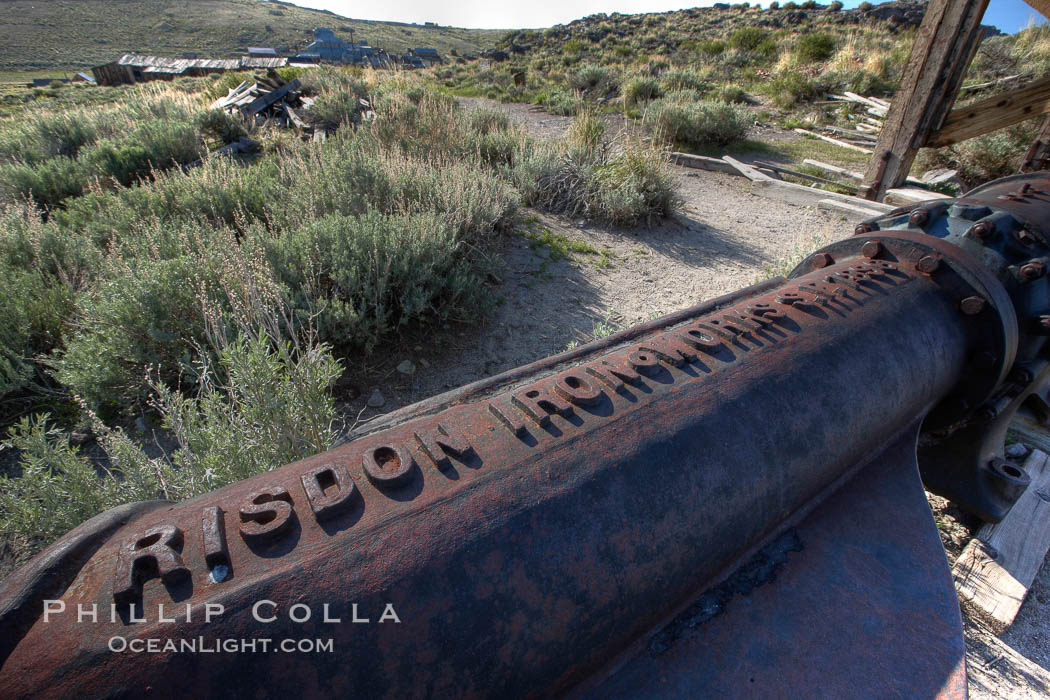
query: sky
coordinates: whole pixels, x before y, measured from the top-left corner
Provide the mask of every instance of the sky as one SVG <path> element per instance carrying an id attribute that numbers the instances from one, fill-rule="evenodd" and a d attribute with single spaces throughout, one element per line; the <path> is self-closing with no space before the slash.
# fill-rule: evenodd
<path id="1" fill-rule="evenodd" d="M 619 12 L 626 14 L 667 11 L 714 4 L 714 0 L 584 0 L 399 0 L 381 3 L 340 0 L 292 0 L 298 5 L 331 11 L 348 18 L 422 23 L 429 21 L 444 25 L 475 28 L 538 28 L 561 24 L 593 14 Z M 996 26 L 1004 32 L 1013 33 L 1023 28 L 1033 16 L 1039 24 L 1047 21 L 1021 0 L 990 0 L 984 23 Z M 857 7 L 862 0 L 844 0 L 845 8 Z M 764 0 L 761 5 L 768 6 L 770 0 Z M 826 5 L 831 0 L 817 0 Z"/>

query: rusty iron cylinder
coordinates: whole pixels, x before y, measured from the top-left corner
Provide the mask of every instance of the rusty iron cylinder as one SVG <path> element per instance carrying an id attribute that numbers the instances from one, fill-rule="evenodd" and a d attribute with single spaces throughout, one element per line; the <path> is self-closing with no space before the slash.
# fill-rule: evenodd
<path id="1" fill-rule="evenodd" d="M 142 503 L 104 514 L 71 532 L 6 581 L 1 592 L 0 686 L 8 697 L 104 695 L 194 697 L 352 694 L 363 697 L 531 697 L 570 694 L 624 695 L 633 658 L 675 660 L 694 642 L 682 641 L 670 652 L 652 641 L 703 594 L 797 527 L 801 557 L 844 536 L 832 527 L 804 528 L 852 484 L 898 463 L 897 476 L 911 485 L 918 526 L 907 546 L 838 551 L 820 586 L 858 596 L 881 570 L 918 572 L 914 591 L 884 590 L 888 612 L 858 623 L 857 634 L 818 635 L 806 646 L 807 620 L 792 631 L 766 630 L 738 663 L 714 664 L 719 674 L 704 674 L 703 688 L 717 695 L 742 686 L 761 696 L 813 688 L 813 677 L 829 695 L 951 695 L 965 690 L 959 615 L 940 546 L 918 485 L 914 457 L 919 425 L 946 432 L 995 396 L 1017 354 L 1017 321 L 1010 297 L 995 274 L 953 243 L 879 223 L 877 241 L 862 231 L 805 259 L 796 272 L 397 411 L 339 448 L 182 503 Z M 112 651 L 113 640 L 293 639 L 306 636 L 332 640 L 327 653 L 128 653 Z M 1005 484 L 994 497 L 1008 500 L 1019 484 Z M 907 624 L 908 635 L 885 632 Z"/>

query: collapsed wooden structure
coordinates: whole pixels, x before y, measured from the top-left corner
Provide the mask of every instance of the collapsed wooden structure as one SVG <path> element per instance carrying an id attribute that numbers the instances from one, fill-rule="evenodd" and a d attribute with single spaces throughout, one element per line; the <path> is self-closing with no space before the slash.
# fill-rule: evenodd
<path id="1" fill-rule="evenodd" d="M 886 115 L 884 127 L 880 130 L 864 180 L 863 196 L 871 200 L 882 200 L 886 192 L 904 184 L 919 148 L 947 146 L 1050 112 L 1050 76 L 1042 76 L 1027 84 L 959 108 L 954 107 L 962 81 L 982 40 L 981 22 L 989 0 L 930 0 L 918 32 L 897 94 Z M 1049 117 L 1018 168 L 1021 172 L 1042 169 L 1050 165 L 1050 121 Z M 1050 16 L 1050 0 L 1025 0 L 1028 4 L 1045 16 Z"/>

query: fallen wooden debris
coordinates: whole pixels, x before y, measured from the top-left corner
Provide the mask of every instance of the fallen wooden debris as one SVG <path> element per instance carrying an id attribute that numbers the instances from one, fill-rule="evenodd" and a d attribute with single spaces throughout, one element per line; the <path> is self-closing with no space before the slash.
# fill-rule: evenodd
<path id="1" fill-rule="evenodd" d="M 297 79 L 278 88 L 264 94 L 241 109 L 245 115 L 255 115 L 262 111 L 266 108 L 282 99 L 286 95 L 300 86 L 298 79 Z"/>
<path id="2" fill-rule="evenodd" d="M 805 129 L 795 128 L 794 131 L 798 133 L 822 140 L 838 145 L 842 147 L 861 152 L 870 155 L 874 152 L 872 150 L 851 144 L 844 141 L 812 132 Z"/>
<path id="3" fill-rule="evenodd" d="M 944 194 L 925 189 L 915 188 L 892 188 L 887 190 L 884 199 L 886 203 L 902 206 L 935 199 L 946 199 L 951 197 Z"/>
<path id="4" fill-rule="evenodd" d="M 883 211 L 826 198 L 818 201 L 816 206 L 818 210 L 842 216 L 852 223 L 857 223 L 864 220 L 881 216 L 884 212 Z"/>
<path id="5" fill-rule="evenodd" d="M 761 172 L 752 166 L 738 161 L 727 155 L 723 156 L 723 160 L 738 170 L 738 172 L 753 181 L 776 181 L 775 179 Z"/>
<path id="6" fill-rule="evenodd" d="M 1050 547 L 1050 456 L 1035 449 L 1023 465 L 1031 478 L 1031 484 L 1001 523 L 985 525 L 963 551 L 953 568 L 953 572 L 961 606 L 996 634 L 1001 634 L 1011 625 Z"/>
<path id="7" fill-rule="evenodd" d="M 1016 75 L 1008 76 L 991 81 L 978 84 L 960 87 L 959 92 L 973 91 L 990 87 L 1024 78 L 1031 77 L 1029 74 L 1018 74 Z"/>
<path id="8" fill-rule="evenodd" d="M 862 139 L 867 142 L 872 142 L 877 141 L 877 138 L 868 133 L 864 133 L 861 131 L 856 131 L 863 128 L 872 129 L 874 128 L 864 124 L 857 124 L 857 130 L 850 130 L 830 125 L 823 126 L 824 129 L 832 132 L 842 134 L 854 138 Z"/>
<path id="9" fill-rule="evenodd" d="M 864 174 L 859 172 L 853 171 L 812 159 L 805 159 L 803 163 L 817 167 L 832 173 L 853 179 L 859 182 L 863 182 Z M 912 177 L 908 177 L 905 183 L 919 186 L 923 186 L 927 184 L 921 180 Z"/>
<path id="10" fill-rule="evenodd" d="M 810 165 L 824 170 L 831 173 L 844 176 L 858 181 L 862 181 L 864 176 L 863 173 L 852 171 L 842 167 L 836 166 L 812 159 L 805 159 L 802 164 Z"/>
<path id="11" fill-rule="evenodd" d="M 754 165 L 761 168 L 803 179 L 824 184 L 832 185 L 850 190 L 856 195 L 856 188 L 852 185 L 847 184 L 805 173 L 787 168 L 778 164 L 761 161 L 755 161 Z"/>
<path id="12" fill-rule="evenodd" d="M 726 173 L 731 175 L 740 176 L 744 176 L 737 168 L 723 160 L 719 159 L 696 155 L 677 152 L 671 152 L 669 155 L 672 163 L 686 167 Z"/>

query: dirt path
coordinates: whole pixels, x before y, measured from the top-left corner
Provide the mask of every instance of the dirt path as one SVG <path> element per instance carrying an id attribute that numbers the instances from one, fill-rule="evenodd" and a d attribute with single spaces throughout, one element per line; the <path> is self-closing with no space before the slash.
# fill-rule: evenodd
<path id="1" fill-rule="evenodd" d="M 750 194 L 748 181 L 724 174 L 673 167 L 685 205 L 677 217 L 650 228 L 620 230 L 528 211 L 527 231 L 509 236 L 502 254 L 504 266 L 493 281 L 493 295 L 500 301 L 488 322 L 446 338 L 395 348 L 387 369 L 371 383 L 356 388 L 361 395 L 347 407 L 366 419 L 482 378 L 546 357 L 591 338 L 598 324 L 620 328 L 675 311 L 766 278 L 787 259 L 851 232 L 852 224 L 809 208 L 777 203 Z M 967 623 L 968 662 L 972 698 L 1002 698 L 1043 697 L 1050 685 L 1050 568 L 1045 566 L 1015 625 L 1000 640 Z M 557 138 L 564 134 L 572 118 L 551 115 L 524 104 L 502 104 L 481 98 L 460 100 L 467 106 L 481 105 L 503 109 L 534 137 Z M 570 259 L 552 260 L 551 248 L 534 240 L 544 236 L 590 245 L 598 254 L 574 253 Z M 950 551 L 962 546 L 971 533 L 967 527 L 959 525 L 943 533 Z M 607 117 L 610 136 L 636 129 L 618 115 Z M 371 409 L 364 404 L 376 389 L 383 395 L 384 406 Z M 393 368 L 406 359 L 416 368 L 409 376 Z"/>

